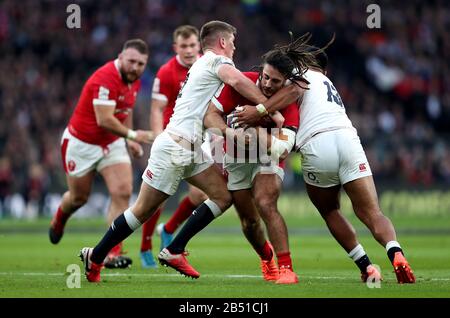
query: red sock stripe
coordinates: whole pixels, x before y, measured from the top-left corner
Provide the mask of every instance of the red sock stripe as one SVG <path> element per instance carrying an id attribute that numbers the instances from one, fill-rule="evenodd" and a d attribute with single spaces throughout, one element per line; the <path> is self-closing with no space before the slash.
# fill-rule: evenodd
<path id="1" fill-rule="evenodd" d="M 166 232 L 171 234 L 175 232 L 180 225 L 190 216 L 195 208 L 196 208 L 190 200 L 189 197 L 185 197 L 180 203 L 177 209 L 172 216 L 166 223 L 164 228 Z"/>
<path id="2" fill-rule="evenodd" d="M 142 251 L 152 250 L 152 236 L 153 235 L 156 224 L 158 221 L 161 213 L 161 209 L 157 209 L 153 215 L 143 224 L 142 229 L 141 250 Z"/>
<path id="3" fill-rule="evenodd" d="M 68 173 L 68 171 L 66 161 L 66 156 L 67 148 L 69 140 L 70 139 L 65 138 L 64 140 L 63 138 L 63 142 L 61 146 L 61 155 L 63 163 L 63 166 L 66 173 Z"/>
<path id="4" fill-rule="evenodd" d="M 285 252 L 283 253 L 277 253 L 278 265 L 280 267 L 284 266 L 292 269 L 292 262 L 290 254 L 290 252 Z"/>

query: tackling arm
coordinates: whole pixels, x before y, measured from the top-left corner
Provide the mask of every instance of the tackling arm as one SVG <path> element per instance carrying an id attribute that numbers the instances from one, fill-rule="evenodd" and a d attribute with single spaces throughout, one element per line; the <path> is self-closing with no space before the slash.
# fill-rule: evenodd
<path id="1" fill-rule="evenodd" d="M 240 94 L 244 97 L 256 104 L 264 103 L 267 99 L 261 92 L 253 82 L 234 67 L 228 64 L 224 64 L 220 66 L 218 71 L 218 75 L 221 80 L 232 87 Z"/>
<path id="2" fill-rule="evenodd" d="M 267 115 L 268 113 L 273 114 L 273 113 L 286 107 L 290 104 L 296 101 L 303 96 L 304 89 L 295 84 L 291 84 L 281 89 L 262 105 L 262 104 L 255 106 L 257 107 L 248 106 L 244 106 L 241 112 L 237 113 L 238 121 L 239 125 L 255 125 L 256 121 L 257 123 L 261 117 Z"/>

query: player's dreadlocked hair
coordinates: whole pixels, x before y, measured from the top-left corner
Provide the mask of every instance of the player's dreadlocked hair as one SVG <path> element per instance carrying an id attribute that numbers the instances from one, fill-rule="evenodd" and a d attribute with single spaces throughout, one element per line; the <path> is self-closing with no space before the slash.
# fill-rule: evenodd
<path id="1" fill-rule="evenodd" d="M 260 74 L 264 64 L 268 64 L 274 67 L 287 79 L 303 88 L 305 88 L 298 83 L 302 82 L 308 84 L 310 83 L 302 76 L 310 67 L 312 67 L 323 69 L 322 55 L 325 54 L 324 50 L 332 44 L 335 38 L 334 34 L 332 38 L 324 47 L 318 48 L 309 44 L 308 43 L 311 38 L 311 34 L 307 33 L 294 40 L 292 32 L 289 32 L 291 39 L 290 43 L 283 46 L 279 45 L 275 45 L 274 49 L 266 53 L 262 57 L 262 63 L 260 66 Z"/>

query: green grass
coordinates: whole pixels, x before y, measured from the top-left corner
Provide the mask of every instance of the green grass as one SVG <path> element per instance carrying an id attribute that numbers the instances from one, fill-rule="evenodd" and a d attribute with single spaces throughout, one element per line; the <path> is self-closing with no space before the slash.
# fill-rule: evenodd
<path id="1" fill-rule="evenodd" d="M 47 236 L 48 219 L 29 222 L 6 220 L 0 220 L 0 297 L 165 297 L 176 298 L 180 297 L 263 298 L 338 297 L 352 298 L 371 297 L 450 297 L 450 216 L 391 216 L 399 234 L 399 239 L 417 276 L 417 285 L 398 285 L 383 248 L 378 245 L 354 217 L 349 217 L 360 234 L 360 239 L 372 261 L 380 266 L 384 277 L 381 288 L 369 288 L 359 281 L 359 272 L 354 264 L 328 233 L 322 220 L 314 213 L 298 215 L 285 213 L 290 233 L 290 243 L 294 266 L 300 280 L 298 285 L 281 286 L 263 281 L 260 275 L 258 258 L 241 233 L 236 215 L 230 210 L 192 240 L 188 246 L 190 253 L 189 260 L 203 275 L 197 280 L 191 280 L 179 275 L 170 269 L 144 270 L 140 268 L 138 256 L 140 232 L 133 234 L 124 245 L 135 262 L 129 270 L 104 270 L 101 284 L 90 284 L 81 276 L 81 288 L 69 289 L 65 283 L 69 275 L 65 270 L 69 264 L 80 264 L 77 254 L 81 247 L 95 245 L 101 237 L 105 227 L 102 220 L 70 220 L 65 236 L 59 245 L 54 246 L 49 243 Z M 153 243 L 156 249 L 159 245 L 159 238 L 155 236 Z"/>

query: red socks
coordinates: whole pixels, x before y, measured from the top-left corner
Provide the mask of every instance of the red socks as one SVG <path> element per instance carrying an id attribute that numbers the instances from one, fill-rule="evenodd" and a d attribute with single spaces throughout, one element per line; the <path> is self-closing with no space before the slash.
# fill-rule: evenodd
<path id="1" fill-rule="evenodd" d="M 152 236 L 157 222 L 159 218 L 161 213 L 161 209 L 159 207 L 152 216 L 144 223 L 142 227 L 142 231 L 141 248 L 140 247 L 141 252 L 147 251 L 152 249 Z"/>
<path id="2" fill-rule="evenodd" d="M 60 204 L 56 213 L 56 219 L 63 227 L 69 218 L 71 214 L 67 213 L 64 213 L 61 208 L 61 206 Z"/>
<path id="3" fill-rule="evenodd" d="M 278 264 L 279 268 L 284 267 L 289 268 L 292 270 L 293 270 L 292 265 L 292 261 L 290 256 L 290 252 L 285 252 L 283 253 L 279 253 L 277 254 Z"/>
<path id="4" fill-rule="evenodd" d="M 165 231 L 170 234 L 173 234 L 177 229 L 192 213 L 195 208 L 196 208 L 190 200 L 188 196 L 186 196 L 180 203 L 177 209 L 172 216 L 167 222 L 164 227 Z"/>
<path id="5" fill-rule="evenodd" d="M 267 241 L 266 240 L 263 246 L 260 250 L 256 250 L 256 251 L 262 260 L 266 261 L 270 261 L 273 257 L 273 253 L 269 242 Z"/>

